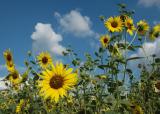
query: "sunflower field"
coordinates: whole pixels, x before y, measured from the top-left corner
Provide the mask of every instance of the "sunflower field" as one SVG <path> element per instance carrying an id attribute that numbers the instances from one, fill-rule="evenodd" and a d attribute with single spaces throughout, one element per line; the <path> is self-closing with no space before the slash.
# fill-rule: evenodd
<path id="1" fill-rule="evenodd" d="M 104 27 L 106 30 L 106 34 L 100 36 L 99 41 L 99 48 L 93 52 L 94 56 L 88 53 L 85 53 L 85 61 L 78 57 L 78 55 L 70 46 L 63 52 L 64 58 L 69 58 L 70 63 L 64 63 L 54 60 L 49 52 L 42 52 L 36 56 L 29 51 L 24 63 L 26 67 L 26 71 L 22 74 L 16 69 L 11 49 L 6 50 L 3 54 L 6 62 L 5 64 L 9 74 L 1 81 L 5 82 L 7 88 L 0 91 L 0 114 L 160 114 L 160 59 L 155 55 L 146 55 L 142 44 L 146 42 L 151 42 L 157 39 L 160 35 L 160 24 L 151 27 L 147 22 L 147 20 L 139 20 L 138 22 L 134 22 L 133 16 L 135 16 L 133 11 L 127 9 L 125 4 L 118 4 L 119 15 L 110 17 L 100 16 L 100 22 L 104 23 Z M 127 53 L 132 53 L 140 48 L 143 50 L 144 56 L 140 57 L 139 56 L 129 57 Z M 132 68 L 128 67 L 128 63 L 138 61 L 138 64 Z M 139 72 L 135 74 L 137 68 Z M 147 63 L 140 62 L 145 60 Z"/>

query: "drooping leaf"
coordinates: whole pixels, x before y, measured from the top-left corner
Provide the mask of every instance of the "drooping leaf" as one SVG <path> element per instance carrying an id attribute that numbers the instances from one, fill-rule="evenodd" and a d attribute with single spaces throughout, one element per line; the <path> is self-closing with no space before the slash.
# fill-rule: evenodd
<path id="1" fill-rule="evenodd" d="M 145 57 L 130 57 L 132 58 L 128 58 L 127 61 L 139 59 L 143 59 Z"/>

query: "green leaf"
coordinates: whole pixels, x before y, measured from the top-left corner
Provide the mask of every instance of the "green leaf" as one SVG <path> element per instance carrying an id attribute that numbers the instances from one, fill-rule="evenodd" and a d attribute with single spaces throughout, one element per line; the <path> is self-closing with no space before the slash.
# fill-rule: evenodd
<path id="1" fill-rule="evenodd" d="M 103 53 L 104 51 L 102 47 L 99 48 L 99 53 Z"/>
<path id="2" fill-rule="evenodd" d="M 99 15 L 99 19 L 102 21 L 104 21 L 105 20 L 105 16 L 101 15 L 100 17 Z"/>
<path id="3" fill-rule="evenodd" d="M 128 50 L 135 51 L 134 47 L 133 46 L 129 46 L 128 49 Z"/>
<path id="4" fill-rule="evenodd" d="M 36 62 L 32 61 L 29 61 L 33 64 L 36 65 Z"/>
<path id="5" fill-rule="evenodd" d="M 95 54 L 98 58 L 99 56 L 99 55 L 96 51 Z"/>
<path id="6" fill-rule="evenodd" d="M 117 59 L 114 61 L 119 62 L 123 64 L 127 63 L 122 59 Z"/>
<path id="7" fill-rule="evenodd" d="M 104 69 L 110 67 L 107 65 L 100 65 L 98 66 L 100 69 Z"/>
<path id="8" fill-rule="evenodd" d="M 156 63 L 160 63 L 160 58 L 156 58 L 155 61 Z"/>
<path id="9" fill-rule="evenodd" d="M 22 75 L 22 82 L 24 82 L 28 79 L 29 69 L 29 67 Z"/>
<path id="10" fill-rule="evenodd" d="M 143 57 L 131 57 L 133 58 L 128 58 L 127 61 L 139 59 L 145 58 Z"/>
<path id="11" fill-rule="evenodd" d="M 132 74 L 132 70 L 130 69 L 126 69 L 127 72 L 131 74 Z"/>
<path id="12" fill-rule="evenodd" d="M 119 6 L 119 7 L 124 9 L 125 7 L 126 9 L 126 4 L 122 3 L 117 5 Z"/>

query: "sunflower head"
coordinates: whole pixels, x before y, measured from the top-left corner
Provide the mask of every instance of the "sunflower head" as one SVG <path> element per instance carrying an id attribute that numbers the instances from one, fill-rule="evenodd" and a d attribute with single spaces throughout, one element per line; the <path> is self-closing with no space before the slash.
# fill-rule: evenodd
<path id="1" fill-rule="evenodd" d="M 107 20 L 106 20 L 104 24 L 105 24 L 105 26 L 109 31 L 114 32 L 121 32 L 123 28 L 122 20 L 121 20 L 119 16 L 115 17 L 111 17 Z"/>
<path id="2" fill-rule="evenodd" d="M 137 28 L 138 34 L 142 36 L 146 35 L 147 31 L 149 31 L 149 26 L 147 22 L 143 20 L 139 21 L 137 24 Z"/>
<path id="3" fill-rule="evenodd" d="M 13 62 L 13 59 L 12 54 L 10 50 L 6 50 L 4 53 L 4 57 L 7 63 L 8 62 Z"/>
<path id="4" fill-rule="evenodd" d="M 153 28 L 155 31 L 159 31 L 160 33 L 160 24 L 158 24 L 153 27 Z"/>
<path id="5" fill-rule="evenodd" d="M 150 39 L 153 40 L 154 40 L 160 36 L 160 24 L 159 24 L 155 26 L 150 30 L 149 35 Z"/>
<path id="6" fill-rule="evenodd" d="M 15 65 L 12 63 L 8 63 L 10 64 L 6 64 L 6 67 L 9 72 L 12 73 L 15 71 Z"/>
<path id="7" fill-rule="evenodd" d="M 137 105 L 132 105 L 131 107 L 133 114 L 144 114 L 143 110 L 142 110 L 141 106 Z"/>
<path id="8" fill-rule="evenodd" d="M 120 18 L 122 22 L 126 22 L 124 21 L 129 17 L 127 15 L 123 14 L 119 16 L 121 17 Z"/>
<path id="9" fill-rule="evenodd" d="M 40 95 L 44 97 L 44 99 L 48 99 L 49 98 L 53 101 L 58 102 L 59 98 L 62 97 L 67 96 L 67 90 L 71 89 L 76 84 L 77 80 L 77 73 L 73 73 L 72 70 L 73 70 L 72 68 L 66 69 L 62 63 L 58 63 L 55 65 L 51 64 L 51 70 L 47 69 L 40 74 L 40 77 L 43 79 L 39 81 L 38 86 L 40 89 Z"/>
<path id="10" fill-rule="evenodd" d="M 108 35 L 104 35 L 100 37 L 100 41 L 102 45 L 102 46 L 106 48 L 108 45 L 110 40 L 110 36 Z"/>
<path id="11" fill-rule="evenodd" d="M 19 103 L 16 107 L 16 113 L 20 113 L 23 107 L 24 101 L 24 99 L 21 99 Z"/>
<path id="12" fill-rule="evenodd" d="M 153 29 L 152 28 L 149 32 L 149 36 L 150 40 L 154 40 L 159 37 L 160 33 L 160 32 L 157 31 Z"/>
<path id="13" fill-rule="evenodd" d="M 6 61 L 6 65 L 7 69 L 9 72 L 13 72 L 15 70 L 15 66 L 13 61 L 13 57 L 11 51 L 10 50 L 6 50 L 3 54 Z"/>
<path id="14" fill-rule="evenodd" d="M 154 89 L 156 93 L 160 93 L 160 80 L 156 80 L 158 81 L 155 81 L 154 85 Z"/>
<path id="15" fill-rule="evenodd" d="M 130 18 L 127 18 L 125 21 L 125 26 L 127 30 L 127 32 L 131 35 L 133 35 L 133 32 L 135 29 L 133 22 L 134 21 Z"/>
<path id="16" fill-rule="evenodd" d="M 19 75 L 18 71 L 15 70 L 14 72 L 9 75 L 9 81 L 10 81 L 12 85 L 16 85 L 20 83 L 21 82 L 20 73 Z"/>
<path id="17" fill-rule="evenodd" d="M 40 53 L 37 57 L 37 58 L 39 65 L 43 68 L 47 68 L 50 64 L 51 66 L 52 60 L 52 59 L 49 53 L 47 52 L 44 52 Z"/>

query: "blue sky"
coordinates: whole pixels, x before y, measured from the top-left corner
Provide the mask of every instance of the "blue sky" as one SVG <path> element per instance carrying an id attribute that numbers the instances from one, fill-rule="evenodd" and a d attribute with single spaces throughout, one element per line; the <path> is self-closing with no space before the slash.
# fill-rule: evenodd
<path id="1" fill-rule="evenodd" d="M 13 53 L 15 62 L 18 66 L 24 66 L 23 63 L 27 55 L 27 51 L 33 49 L 33 45 L 39 49 L 38 52 L 41 48 L 46 49 L 53 47 L 47 47 L 41 43 L 43 43 L 42 39 L 40 44 L 39 41 L 42 37 L 39 36 L 40 29 L 35 30 L 37 24 L 37 28 L 46 27 L 52 32 L 54 32 L 53 38 L 54 36 L 58 39 L 52 42 L 60 48 L 60 49 L 49 50 L 55 52 L 56 50 L 55 55 L 59 55 L 59 51 L 64 49 L 67 45 L 71 45 L 82 58 L 85 52 L 93 53 L 97 44 L 98 40 L 95 35 L 105 34 L 105 29 L 102 22 L 97 18 L 101 15 L 105 15 L 107 17 L 117 14 L 117 8 L 116 3 L 126 3 L 129 9 L 132 9 L 136 11 L 135 22 L 141 19 L 146 19 L 151 26 L 155 22 L 160 22 L 159 16 L 160 12 L 160 4 L 159 0 L 152 2 L 149 0 L 89 0 L 70 0 L 66 1 L 62 0 L 14 0 L 0 0 L 0 39 L 1 39 L 0 44 L 0 65 L 4 65 L 3 51 L 10 48 Z M 75 15 L 83 18 L 79 22 L 84 22 L 84 26 L 79 25 L 80 28 L 73 27 L 72 29 L 70 25 L 65 25 L 65 22 L 70 22 L 68 18 Z M 4 75 L 2 73 L 4 69 L 0 68 L 0 75 Z M 80 33 L 86 33 L 82 37 Z M 35 44 L 33 43 L 33 39 L 35 39 Z M 33 36 L 34 31 L 36 35 Z M 46 41 L 45 44 L 49 44 Z"/>

